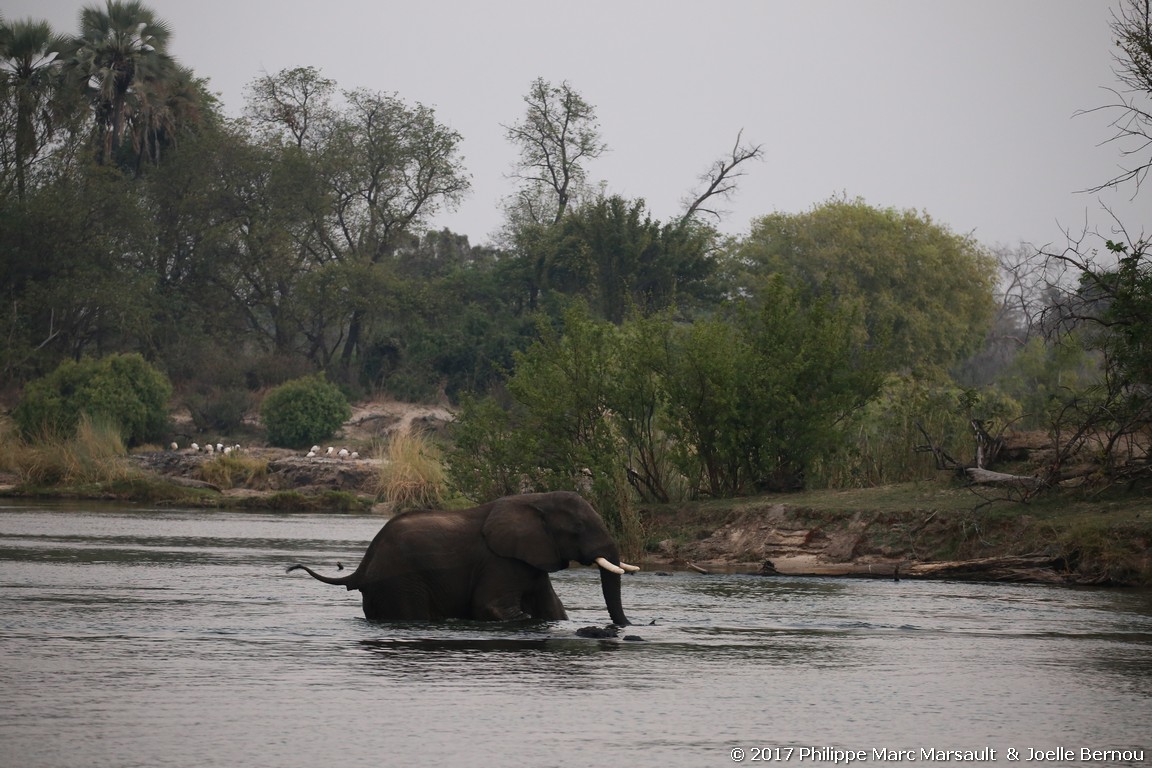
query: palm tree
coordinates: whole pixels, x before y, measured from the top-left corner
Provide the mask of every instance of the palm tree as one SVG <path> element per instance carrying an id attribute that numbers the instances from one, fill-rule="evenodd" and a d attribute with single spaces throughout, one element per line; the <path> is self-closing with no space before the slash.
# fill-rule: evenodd
<path id="1" fill-rule="evenodd" d="M 0 20 L 0 99 L 4 110 L 15 109 L 15 131 L 11 146 L 18 195 L 23 198 L 25 193 L 27 169 L 41 149 L 51 138 L 53 125 L 51 105 L 59 68 L 58 53 L 66 44 L 66 38 L 53 33 L 48 22 L 28 19 L 5 23 Z"/>
<path id="2" fill-rule="evenodd" d="M 176 146 L 181 131 L 187 127 L 205 123 L 213 105 L 211 98 L 206 96 L 204 82 L 197 79 L 192 70 L 174 65 L 164 78 L 147 77 L 134 88 L 137 94 L 135 109 L 129 119 L 132 143 L 136 158 L 136 172 L 139 173 L 145 160 L 157 165 L 161 159 L 161 150 Z"/>
<path id="3" fill-rule="evenodd" d="M 86 6 L 80 12 L 80 33 L 72 42 L 70 63 L 91 94 L 99 139 L 98 160 L 102 163 L 109 162 L 121 145 L 126 119 L 139 105 L 136 88 L 148 78 L 163 80 L 176 66 L 165 50 L 171 34 L 168 25 L 158 18 L 153 11 L 137 0 L 106 0 L 105 6 Z"/>

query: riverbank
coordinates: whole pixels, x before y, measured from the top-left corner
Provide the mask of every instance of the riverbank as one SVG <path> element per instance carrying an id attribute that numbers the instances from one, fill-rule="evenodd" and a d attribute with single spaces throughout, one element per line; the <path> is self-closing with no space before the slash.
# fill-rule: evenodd
<path id="1" fill-rule="evenodd" d="M 1152 586 L 1152 498 L 1071 490 L 1023 504 L 1000 501 L 989 505 L 954 478 L 943 474 L 934 481 L 846 491 L 816 491 L 725 500 L 641 506 L 639 511 L 645 533 L 642 551 L 628 554 L 648 568 L 870 578 L 912 578 L 1112 585 Z M 84 484 L 34 486 L 22 483 L 17 475 L 0 473 L 0 497 L 108 499 L 176 507 L 350 511 L 371 511 L 386 517 L 392 508 L 378 500 L 381 463 L 371 450 L 390 433 L 415 427 L 436 433 L 453 418 L 445 408 L 385 402 L 358 405 L 328 454 L 326 444 L 317 455 L 256 445 L 223 454 L 188 445 L 134 452 L 123 460 L 124 470 L 107 479 Z"/>
<path id="2" fill-rule="evenodd" d="M 1103 497 L 1069 492 L 1023 504 L 1004 502 L 982 506 L 982 499 L 957 482 L 944 478 L 936 481 L 841 491 L 817 491 L 731 500 L 650 507 L 643 511 L 649 547 L 667 561 L 702 570 L 875 578 L 913 578 L 1133 586 L 1152 586 L 1152 498 L 1119 494 Z"/>
<path id="3" fill-rule="evenodd" d="M 1152 586 L 1152 499 L 1120 496 L 1104 500 L 1063 496 L 1022 505 L 1002 503 L 976 509 L 981 500 L 963 487 L 944 480 L 848 491 L 825 491 L 640 507 L 646 537 L 640 559 L 646 569 L 693 569 L 702 571 L 897 579 L 937 579 L 1135 586 Z M 225 489 L 201 479 L 203 465 L 214 460 L 206 455 L 171 452 L 136 454 L 129 460 L 141 470 L 131 478 L 91 487 L 30 488 L 0 481 L 0 496 L 18 497 L 114 499 L 177 507 L 350 511 L 373 511 L 386 518 L 391 507 L 378 501 L 373 488 L 380 464 L 376 459 L 307 458 L 291 451 L 253 449 L 248 455 L 268 464 L 256 488 L 243 483 Z"/>

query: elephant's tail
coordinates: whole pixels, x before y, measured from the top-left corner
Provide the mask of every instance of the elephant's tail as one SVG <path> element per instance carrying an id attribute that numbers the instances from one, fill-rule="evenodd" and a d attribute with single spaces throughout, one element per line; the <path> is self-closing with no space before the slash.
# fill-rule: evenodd
<path id="1" fill-rule="evenodd" d="M 291 572 L 295 570 L 302 569 L 315 579 L 328 584 L 344 586 L 349 590 L 359 589 L 359 578 L 360 574 L 358 569 L 352 573 L 342 577 L 331 577 L 320 574 L 314 571 L 309 567 L 302 564 L 296 564 L 287 567 L 285 572 Z"/>

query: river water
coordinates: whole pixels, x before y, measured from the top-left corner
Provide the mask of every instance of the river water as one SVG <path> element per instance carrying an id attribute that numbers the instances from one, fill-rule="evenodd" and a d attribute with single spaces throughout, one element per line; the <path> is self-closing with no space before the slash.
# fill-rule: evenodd
<path id="1" fill-rule="evenodd" d="M 333 572 L 337 559 L 353 567 L 383 520 L 369 515 L 227 512 L 0 502 L 0 767 L 209 766 L 577 766 L 612 763 L 627 766 L 716 766 L 764 762 L 795 764 L 1008 764 L 1012 753 L 1032 765 L 1152 765 L 1152 595 L 1146 592 L 1042 586 L 643 572 L 625 579 L 624 602 L 636 641 L 578 638 L 576 629 L 608 622 L 594 570 L 577 567 L 553 576 L 571 619 L 552 623 L 377 624 L 362 619 L 358 595 L 283 568 L 302 561 Z"/>

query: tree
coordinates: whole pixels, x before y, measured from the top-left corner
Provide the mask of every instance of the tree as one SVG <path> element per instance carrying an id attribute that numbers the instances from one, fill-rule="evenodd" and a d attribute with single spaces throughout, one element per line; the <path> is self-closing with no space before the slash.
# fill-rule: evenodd
<path id="1" fill-rule="evenodd" d="M 725 497 L 766 490 L 789 490 L 803 487 L 807 468 L 838 446 L 846 417 L 876 395 L 881 373 L 849 311 L 776 279 L 767 288 L 769 300 L 759 309 L 737 308 L 731 313 L 684 325 L 671 314 L 628 320 L 620 326 L 592 317 L 583 303 L 575 300 L 564 312 L 561 331 L 541 320 L 538 340 L 520 354 L 505 386 L 511 403 L 506 411 L 484 402 L 469 402 L 460 418 L 461 441 L 451 462 L 458 484 L 491 490 L 494 477 L 507 484 L 526 483 L 539 490 L 588 485 L 600 508 L 625 509 L 632 490 L 647 500 L 665 501 L 694 493 Z"/>
<path id="2" fill-rule="evenodd" d="M 348 330 L 341 355 L 341 365 L 347 373 L 363 340 L 366 324 L 380 297 L 371 289 L 380 267 L 390 260 L 406 233 L 421 229 L 431 215 L 442 207 L 455 205 L 471 186 L 459 155 L 460 134 L 437 121 L 433 110 L 422 105 L 408 105 L 394 95 L 359 90 L 344 92 L 348 107 L 336 114 L 328 127 L 318 166 L 333 200 L 333 216 L 325 241 L 329 245 L 331 257 L 342 264 L 347 280 L 345 287 L 349 297 Z"/>
<path id="3" fill-rule="evenodd" d="M 1152 165 L 1152 158 L 1145 154 L 1152 142 L 1152 112 L 1144 103 L 1148 95 L 1152 93 L 1152 3 L 1148 0 L 1122 0 L 1119 12 L 1113 12 L 1111 26 L 1117 49 L 1113 71 L 1120 83 L 1120 88 L 1109 89 L 1116 99 L 1113 103 L 1085 111 L 1084 113 L 1102 111 L 1118 113 L 1111 125 L 1115 131 L 1107 141 L 1120 144 L 1122 156 L 1133 159 L 1133 163 L 1119 174 L 1089 190 L 1094 192 L 1131 182 L 1135 183 L 1137 192 Z"/>
<path id="4" fill-rule="evenodd" d="M 714 234 L 710 228 L 684 219 L 663 225 L 649 215 L 644 200 L 631 200 L 616 195 L 600 196 L 574 207 L 562 221 L 548 227 L 528 226 L 517 236 L 517 245 L 533 266 L 531 280 L 536 290 L 569 297 L 583 296 L 600 316 L 618 325 L 632 312 L 648 315 L 681 303 L 690 304 L 706 297 L 715 264 L 708 251 Z"/>
<path id="5" fill-rule="evenodd" d="M 341 323 L 343 307 L 332 307 L 331 295 L 302 295 L 306 283 L 316 289 L 317 276 L 336 266 L 323 256 L 315 223 L 327 215 L 331 201 L 315 166 L 295 148 L 242 143 L 223 147 L 216 170 L 218 203 L 225 206 L 219 228 L 209 233 L 201 253 L 208 278 L 218 292 L 228 297 L 232 317 L 241 316 L 253 339 L 267 350 L 283 355 L 304 351 L 303 335 L 313 332 L 306 349 L 324 362 L 335 344 L 325 331 Z M 321 329 L 312 321 L 321 318 Z"/>
<path id="6" fill-rule="evenodd" d="M 735 245 L 732 256 L 737 277 L 730 290 L 735 295 L 747 294 L 758 304 L 764 281 L 781 274 L 794 286 L 805 286 L 847 308 L 855 308 L 871 345 L 884 350 L 887 368 L 897 370 L 924 365 L 950 366 L 981 344 L 993 316 L 994 260 L 972 239 L 954 234 L 925 215 L 910 211 L 873 208 L 858 200 L 835 199 L 802 214 L 772 214 L 756 220 L 749 235 Z"/>
<path id="7" fill-rule="evenodd" d="M 678 330 L 669 365 L 666 385 L 672 434 L 678 435 L 682 448 L 680 462 L 686 476 L 698 480 L 707 494 L 722 497 L 757 491 L 793 490 L 804 487 L 809 466 L 839 445 L 846 417 L 874 397 L 880 385 L 879 356 L 869 348 L 852 308 L 814 295 L 810 289 L 791 286 L 779 275 L 767 283 L 757 306 L 737 305 L 731 318 L 709 318 Z"/>
<path id="8" fill-rule="evenodd" d="M 22 200 L 25 196 L 28 170 L 52 136 L 55 126 L 53 101 L 57 91 L 59 64 L 56 53 L 65 46 L 65 38 L 53 33 L 49 24 L 43 21 L 23 20 L 0 24 L 0 107 L 3 141 L 0 145 L 5 172 L 11 170 L 14 176 L 17 194 Z"/>
<path id="9" fill-rule="evenodd" d="M 94 110 L 97 129 L 97 160 L 103 164 L 114 162 L 122 144 L 125 125 L 132 113 L 141 108 L 141 85 L 151 80 L 163 80 L 171 75 L 175 64 L 166 51 L 171 34 L 169 26 L 138 0 L 107 0 L 104 6 L 85 6 L 80 12 L 80 31 L 69 46 L 68 63 L 81 87 L 89 92 Z"/>
<path id="10" fill-rule="evenodd" d="M 181 139 L 190 135 L 194 129 L 215 119 L 216 99 L 208 94 L 205 81 L 196 78 L 192 71 L 184 67 L 173 66 L 158 76 L 147 76 L 138 88 L 137 109 L 128 115 L 128 124 L 135 152 L 134 169 L 137 175 L 141 175 L 146 160 L 153 165 L 159 165 L 163 154 L 176 146 Z"/>
<path id="11" fill-rule="evenodd" d="M 1100 356 L 1099 382 L 1066 391 L 1059 402 L 1060 412 L 1056 427 L 1074 436 L 1067 441 L 1070 448 L 1087 441 L 1095 442 L 1110 471 L 1119 476 L 1151 477 L 1144 444 L 1152 424 L 1152 257 L 1145 239 L 1105 242 L 1105 255 L 1072 243 L 1061 252 L 1047 252 L 1049 259 L 1068 268 L 1078 278 L 1074 284 L 1054 284 L 1054 297 L 1045 321 L 1057 342 L 1066 345 L 1082 344 Z"/>
<path id="12" fill-rule="evenodd" d="M 505 127 L 505 137 L 519 149 L 519 161 L 512 176 L 525 183 L 509 207 L 513 220 L 521 223 L 554 224 L 561 220 L 570 205 L 582 195 L 587 176 L 585 162 L 599 157 L 608 148 L 601 138 L 594 108 L 566 80 L 556 87 L 542 78 L 536 78 L 523 100 L 528 107 L 522 121 Z"/>
<path id="13" fill-rule="evenodd" d="M 284 137 L 298 148 L 303 148 L 306 142 L 317 142 L 317 136 L 332 118 L 332 100 L 336 90 L 336 82 L 322 76 L 318 69 L 310 66 L 283 70 L 274 75 L 265 74 L 248 85 L 245 117 L 258 135 L 267 138 Z"/>

